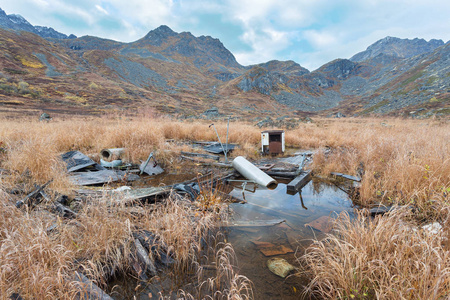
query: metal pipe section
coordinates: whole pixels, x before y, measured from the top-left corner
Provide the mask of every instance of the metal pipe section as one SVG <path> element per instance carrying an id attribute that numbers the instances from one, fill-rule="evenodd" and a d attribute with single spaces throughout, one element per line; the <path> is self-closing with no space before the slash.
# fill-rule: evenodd
<path id="1" fill-rule="evenodd" d="M 248 179 L 253 181 L 260 185 L 264 186 L 270 189 L 276 188 L 278 184 L 277 181 L 262 171 L 242 156 L 238 156 L 233 160 L 232 164 L 235 169 L 243 176 Z"/>
<path id="2" fill-rule="evenodd" d="M 125 148 L 112 148 L 108 149 L 102 149 L 100 153 L 103 158 L 107 159 L 111 159 L 112 157 L 119 158 L 120 158 L 123 153 L 125 152 Z"/>

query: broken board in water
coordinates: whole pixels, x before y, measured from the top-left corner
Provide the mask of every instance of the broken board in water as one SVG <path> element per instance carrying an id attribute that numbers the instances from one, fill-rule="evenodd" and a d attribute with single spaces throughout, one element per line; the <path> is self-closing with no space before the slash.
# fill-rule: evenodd
<path id="1" fill-rule="evenodd" d="M 268 242 L 259 241 L 251 240 L 251 241 L 256 247 L 259 250 L 266 256 L 272 256 L 281 255 L 289 253 L 294 253 L 293 249 L 287 246 L 283 245 L 276 245 L 272 243 Z"/>
<path id="2" fill-rule="evenodd" d="M 279 224 L 285 222 L 285 220 L 283 219 L 272 219 L 270 220 L 237 220 L 225 222 L 220 225 L 223 227 L 261 227 L 278 225 Z"/>
<path id="3" fill-rule="evenodd" d="M 306 224 L 305 223 L 305 227 L 311 227 L 324 233 L 328 233 L 331 232 L 333 225 L 333 223 L 334 219 L 328 216 L 323 216 L 321 217 Z"/>
<path id="4" fill-rule="evenodd" d="M 334 176 L 339 177 L 350 180 L 358 182 L 361 182 L 361 178 L 354 176 L 341 173 L 335 172 L 331 172 L 330 174 Z"/>
<path id="5" fill-rule="evenodd" d="M 290 192 L 298 191 L 299 190 L 305 186 L 311 179 L 311 171 L 303 171 L 303 172 L 289 183 L 288 183 L 287 187 L 287 191 Z"/>
<path id="6" fill-rule="evenodd" d="M 68 172 L 72 172 L 80 170 L 87 167 L 92 166 L 96 164 L 97 163 L 84 154 L 78 151 L 70 151 L 61 155 L 63 161 L 67 164 L 67 168 Z"/>

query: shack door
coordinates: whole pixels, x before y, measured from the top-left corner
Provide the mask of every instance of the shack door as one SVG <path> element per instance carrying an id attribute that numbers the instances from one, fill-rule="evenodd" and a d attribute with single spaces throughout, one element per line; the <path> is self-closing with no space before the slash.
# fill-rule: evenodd
<path id="1" fill-rule="evenodd" d="M 271 133 L 269 136 L 269 153 L 272 154 L 280 154 L 283 152 L 282 149 L 281 133 Z"/>

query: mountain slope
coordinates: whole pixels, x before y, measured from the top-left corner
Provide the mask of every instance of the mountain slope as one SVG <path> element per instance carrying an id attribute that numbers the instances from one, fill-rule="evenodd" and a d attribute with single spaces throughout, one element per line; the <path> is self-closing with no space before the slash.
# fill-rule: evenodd
<path id="1" fill-rule="evenodd" d="M 381 54 L 403 58 L 407 58 L 426 53 L 430 53 L 445 43 L 441 40 L 433 39 L 427 42 L 423 39 L 416 38 L 411 40 L 409 39 L 403 39 L 387 36 L 389 37 L 384 38 L 369 46 L 365 51 L 356 54 L 349 59 L 355 62 L 361 62 L 375 57 Z"/>
<path id="2" fill-rule="evenodd" d="M 77 37 L 72 34 L 69 37 L 65 34 L 58 32 L 52 28 L 43 26 L 33 26 L 24 18 L 20 15 L 14 14 L 7 15 L 0 7 L 0 28 L 9 29 L 20 31 L 25 31 L 34 33 L 44 38 L 49 38 L 62 39 L 73 38 Z"/>
<path id="3" fill-rule="evenodd" d="M 440 114 L 449 113 L 450 74 L 449 45 L 439 40 L 425 41 L 421 39 L 408 40 L 389 37 L 376 42 L 350 59 L 336 59 L 311 72 L 293 61 L 273 61 L 251 66 L 241 66 L 230 51 L 217 39 L 207 36 L 196 37 L 188 32 L 178 33 L 164 25 L 152 30 L 142 38 L 132 43 L 126 43 L 90 36 L 68 38 L 47 27 L 33 26 L 19 15 L 7 15 L 0 9 L 0 98 L 1 110 L 8 111 L 41 109 L 90 114 L 113 110 L 139 110 L 144 108 L 186 117 L 197 116 L 201 112 L 213 107 L 229 114 L 251 117 L 262 115 L 280 116 L 298 114 L 327 114 L 341 112 L 350 115 L 381 114 L 395 114 L 420 110 L 424 114 L 436 113 Z"/>

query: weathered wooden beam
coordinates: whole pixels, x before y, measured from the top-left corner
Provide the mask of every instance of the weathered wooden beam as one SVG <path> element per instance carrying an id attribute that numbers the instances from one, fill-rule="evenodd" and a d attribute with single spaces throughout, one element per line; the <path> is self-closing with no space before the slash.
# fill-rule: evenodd
<path id="1" fill-rule="evenodd" d="M 289 183 L 287 185 L 287 191 L 294 192 L 292 191 L 297 191 L 304 187 L 311 179 L 311 171 L 304 171 L 302 173 Z"/>
<path id="2" fill-rule="evenodd" d="M 361 178 L 354 176 L 341 173 L 335 172 L 331 172 L 330 174 L 334 176 L 339 177 L 350 180 L 358 182 L 361 182 Z"/>
<path id="3" fill-rule="evenodd" d="M 273 171 L 269 170 L 264 172 L 270 176 L 275 176 L 287 178 L 293 178 L 297 176 L 298 174 L 298 172 L 294 172 L 280 171 Z"/>
<path id="4" fill-rule="evenodd" d="M 60 203 L 56 202 L 54 202 L 53 205 L 52 210 L 64 218 L 72 219 L 77 217 L 77 213 L 65 206 Z"/>
<path id="5" fill-rule="evenodd" d="M 285 220 L 283 219 L 271 219 L 269 220 L 237 220 L 225 222 L 221 224 L 221 227 L 261 227 L 278 225 L 279 224 L 285 222 Z"/>
<path id="6" fill-rule="evenodd" d="M 39 197 L 41 197 L 40 193 L 54 180 L 52 179 L 40 187 L 39 185 L 35 190 L 30 193 L 24 198 L 20 200 L 17 201 L 15 205 L 16 205 L 17 208 L 21 208 L 24 204 L 28 206 L 32 205 Z"/>
<path id="7" fill-rule="evenodd" d="M 79 291 L 78 294 L 79 299 L 85 299 L 108 300 L 113 300 L 113 298 L 111 297 L 94 283 L 81 273 L 75 271 L 75 278 L 74 278 L 77 283 L 77 287 Z"/>
<path id="8" fill-rule="evenodd" d="M 205 154 L 189 152 L 181 151 L 181 155 L 188 156 L 195 156 L 205 158 L 217 160 L 221 159 L 220 158 L 220 156 L 216 155 Z"/>
<path id="9" fill-rule="evenodd" d="M 142 245 L 139 239 L 134 239 L 134 244 L 136 248 L 136 254 L 139 261 L 145 265 L 146 269 L 149 273 L 150 275 L 155 276 L 157 273 L 152 253 L 147 251 Z"/>

